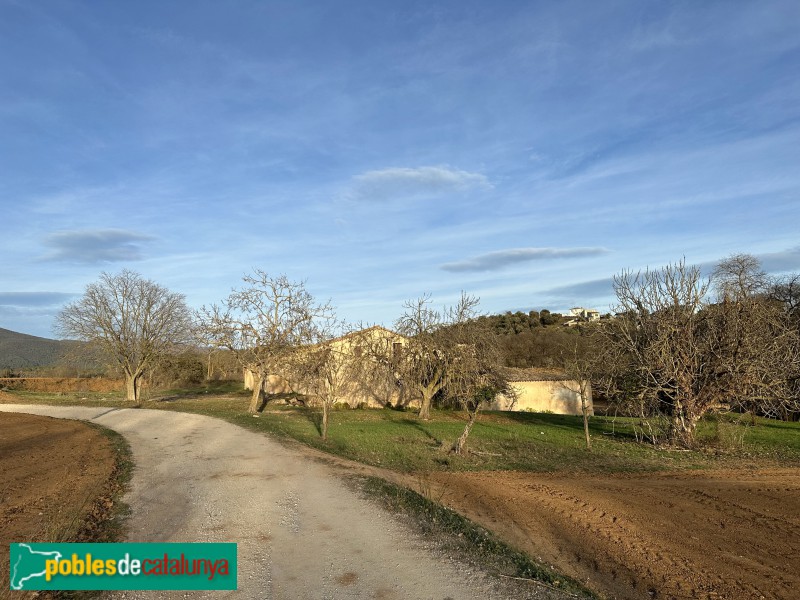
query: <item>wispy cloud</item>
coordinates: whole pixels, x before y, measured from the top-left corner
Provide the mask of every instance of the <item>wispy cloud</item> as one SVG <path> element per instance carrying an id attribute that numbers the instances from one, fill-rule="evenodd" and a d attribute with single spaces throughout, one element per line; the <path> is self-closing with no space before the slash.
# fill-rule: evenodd
<path id="1" fill-rule="evenodd" d="M 758 255 L 764 269 L 768 272 L 773 273 L 777 273 L 789 271 L 800 271 L 800 245 L 783 251 L 771 253 L 766 253 Z"/>
<path id="2" fill-rule="evenodd" d="M 491 189 L 491 184 L 484 175 L 446 167 L 435 167 L 428 166 L 415 168 L 392 168 L 369 171 L 355 177 L 351 189 L 351 198 L 358 200 L 384 201 L 399 198 L 432 196 L 446 193 L 459 192 L 470 190 Z"/>
<path id="3" fill-rule="evenodd" d="M 613 293 L 613 287 L 614 277 L 603 278 L 559 286 L 543 291 L 547 294 L 555 294 L 592 297 L 607 295 Z"/>
<path id="4" fill-rule="evenodd" d="M 152 236 L 123 230 L 111 229 L 99 230 L 63 231 L 52 234 L 45 239 L 44 244 L 54 249 L 53 253 L 43 258 L 47 261 L 87 263 L 89 264 L 111 262 L 136 261 L 144 259 L 140 243 L 154 240 Z"/>
<path id="5" fill-rule="evenodd" d="M 55 292 L 0 292 L 0 307 L 15 307 L 22 308 L 45 307 L 50 307 L 62 305 L 74 297 L 74 294 Z"/>
<path id="6" fill-rule="evenodd" d="M 600 247 L 578 247 L 574 248 L 519 248 L 496 251 L 477 256 L 466 260 L 443 264 L 440 269 L 452 272 L 477 272 L 498 270 L 514 264 L 534 261 L 597 256 L 607 254 L 610 250 Z"/>

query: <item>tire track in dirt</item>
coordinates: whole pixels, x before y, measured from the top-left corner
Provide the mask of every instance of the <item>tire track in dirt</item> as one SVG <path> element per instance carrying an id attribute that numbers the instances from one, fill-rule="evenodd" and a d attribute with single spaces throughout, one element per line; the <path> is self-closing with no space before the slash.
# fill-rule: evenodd
<path id="1" fill-rule="evenodd" d="M 795 599 L 800 588 L 800 574 L 796 567 L 800 558 L 800 469 L 785 469 L 756 472 L 721 472 L 594 476 L 585 474 L 557 475 L 498 472 L 436 474 L 431 477 L 435 492 L 448 505 L 498 533 L 505 539 L 611 598 L 740 599 L 762 598 Z"/>

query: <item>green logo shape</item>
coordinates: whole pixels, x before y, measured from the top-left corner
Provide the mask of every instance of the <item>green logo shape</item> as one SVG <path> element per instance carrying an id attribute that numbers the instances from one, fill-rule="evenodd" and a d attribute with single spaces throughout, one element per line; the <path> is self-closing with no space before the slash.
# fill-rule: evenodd
<path id="1" fill-rule="evenodd" d="M 18 543 L 10 545 L 10 590 L 237 590 L 237 543 Z"/>

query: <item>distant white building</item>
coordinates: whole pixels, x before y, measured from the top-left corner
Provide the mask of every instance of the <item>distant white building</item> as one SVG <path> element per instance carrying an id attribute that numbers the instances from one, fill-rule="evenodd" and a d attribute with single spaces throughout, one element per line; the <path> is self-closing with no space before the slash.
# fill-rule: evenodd
<path id="1" fill-rule="evenodd" d="M 596 310 L 579 307 L 574 307 L 570 309 L 570 318 L 562 324 L 565 326 L 572 327 L 584 322 L 592 322 L 600 319 L 600 312 Z"/>
<path id="2" fill-rule="evenodd" d="M 581 307 L 574 307 L 570 309 L 570 314 L 574 317 L 580 318 L 589 321 L 594 321 L 600 319 L 600 311 L 593 309 L 589 309 Z"/>

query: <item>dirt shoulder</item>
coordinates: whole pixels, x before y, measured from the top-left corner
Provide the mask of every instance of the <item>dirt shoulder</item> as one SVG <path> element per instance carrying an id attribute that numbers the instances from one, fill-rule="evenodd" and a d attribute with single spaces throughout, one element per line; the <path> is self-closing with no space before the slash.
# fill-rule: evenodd
<path id="1" fill-rule="evenodd" d="M 9 558 L 9 544 L 17 542 L 41 542 L 76 541 L 87 532 L 83 530 L 92 520 L 98 499 L 102 498 L 115 467 L 115 455 L 110 441 L 96 429 L 80 422 L 31 415 L 0 412 L 0 590 L 8 590 Z"/>
<path id="2" fill-rule="evenodd" d="M 800 469 L 774 469 L 749 472 L 733 471 L 594 476 L 582 474 L 560 475 L 500 472 L 438 474 L 431 476 L 432 491 L 441 501 L 525 551 L 610 598 L 728 599 L 796 598 L 800 583 L 800 571 L 796 568 L 800 554 Z"/>

